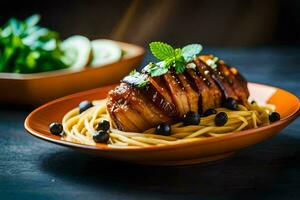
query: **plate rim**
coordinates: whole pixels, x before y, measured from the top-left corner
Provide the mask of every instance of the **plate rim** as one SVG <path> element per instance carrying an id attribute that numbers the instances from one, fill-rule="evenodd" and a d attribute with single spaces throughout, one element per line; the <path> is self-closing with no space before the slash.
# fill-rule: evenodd
<path id="1" fill-rule="evenodd" d="M 83 95 L 101 89 L 107 89 L 117 85 L 117 84 L 110 85 L 97 88 L 80 92 L 65 96 L 49 102 L 40 106 L 32 111 L 26 118 L 24 122 L 24 126 L 28 134 L 51 143 L 73 148 L 77 148 L 86 150 L 101 151 L 110 152 L 117 151 L 143 152 L 141 151 L 162 151 L 180 148 L 187 147 L 191 147 L 195 145 L 205 145 L 217 142 L 222 142 L 249 135 L 276 127 L 280 126 L 296 119 L 300 114 L 300 103 L 299 98 L 295 95 L 288 91 L 274 86 L 262 84 L 260 83 L 248 82 L 248 84 L 255 85 L 262 87 L 276 88 L 277 90 L 281 90 L 288 93 L 293 96 L 298 100 L 298 109 L 291 114 L 280 120 L 269 125 L 253 129 L 254 128 L 237 132 L 231 132 L 224 136 L 208 138 L 204 140 L 190 141 L 178 144 L 174 144 L 157 146 L 142 147 L 130 148 L 116 148 L 110 147 L 105 144 L 88 145 L 75 143 L 59 139 L 54 138 L 38 132 L 30 127 L 30 120 L 33 115 L 46 107 L 50 106 L 64 100 L 73 98 L 79 95 Z"/>

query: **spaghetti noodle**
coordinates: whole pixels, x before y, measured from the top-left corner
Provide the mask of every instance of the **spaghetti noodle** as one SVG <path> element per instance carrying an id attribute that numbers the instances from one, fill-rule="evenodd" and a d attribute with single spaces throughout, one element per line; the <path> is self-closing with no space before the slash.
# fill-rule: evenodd
<path id="1" fill-rule="evenodd" d="M 216 126 L 214 120 L 216 114 L 210 115 L 206 117 L 201 117 L 200 124 L 196 125 L 183 126 L 182 122 L 171 125 L 172 134 L 168 136 L 155 134 L 155 128 L 149 129 L 141 133 L 130 132 L 126 132 L 115 129 L 106 110 L 106 100 L 93 101 L 94 106 L 79 114 L 79 108 L 75 108 L 66 113 L 62 121 L 64 132 L 62 139 L 68 141 L 82 144 L 93 145 L 97 145 L 93 139 L 93 136 L 96 132 L 98 123 L 102 120 L 106 120 L 110 122 L 111 128 L 108 133 L 110 135 L 107 146 L 118 148 L 129 148 L 144 147 L 156 145 L 165 145 L 182 143 L 197 140 L 204 140 L 211 137 L 219 137 L 228 134 L 235 134 L 235 132 L 247 129 L 260 127 L 269 124 L 269 113 L 273 111 L 272 107 L 264 106 L 259 106 L 255 103 L 244 105 L 238 105 L 238 110 L 234 111 L 224 108 L 216 108 L 217 113 L 224 112 L 228 115 L 228 120 L 224 126 Z"/>

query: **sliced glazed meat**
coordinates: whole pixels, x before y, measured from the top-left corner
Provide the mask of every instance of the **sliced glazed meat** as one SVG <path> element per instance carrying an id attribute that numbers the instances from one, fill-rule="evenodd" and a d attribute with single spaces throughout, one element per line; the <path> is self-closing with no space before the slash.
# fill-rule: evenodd
<path id="1" fill-rule="evenodd" d="M 179 74 L 172 68 L 166 73 L 158 77 L 150 77 L 146 72 L 138 73 L 138 77 L 125 77 L 120 85 L 113 90 L 109 92 L 107 104 L 107 109 L 114 126 L 119 129 L 125 131 L 143 131 L 156 125 L 163 122 L 171 123 L 182 119 L 187 112 L 191 111 L 200 113 L 210 108 L 216 108 L 221 107 L 223 99 L 231 97 L 237 100 L 241 103 L 245 103 L 249 95 L 246 80 L 238 72 L 234 67 L 229 67 L 221 60 L 217 60 L 211 55 L 203 55 L 196 58 L 184 72 Z M 139 87 L 139 79 L 146 80 L 146 85 Z"/>

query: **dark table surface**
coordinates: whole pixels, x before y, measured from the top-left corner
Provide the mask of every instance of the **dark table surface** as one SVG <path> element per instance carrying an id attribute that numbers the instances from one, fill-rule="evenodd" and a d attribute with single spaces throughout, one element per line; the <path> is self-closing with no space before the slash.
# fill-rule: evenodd
<path id="1" fill-rule="evenodd" d="M 295 121 L 278 135 L 265 142 L 243 150 L 224 160 L 206 164 L 175 167 L 164 167 L 144 166 L 108 160 L 78 152 L 39 140 L 27 134 L 23 127 L 23 121 L 30 110 L 2 106 L 0 112 L 0 199 L 83 199 L 201 199 L 271 199 L 300 199 L 300 119 Z M 300 48 L 277 47 L 245 48 L 210 48 L 206 51 L 220 56 L 229 63 L 234 63 L 250 81 L 268 84 L 280 87 L 290 91 L 300 97 Z M 150 61 L 151 57 L 148 53 L 144 62 Z"/>

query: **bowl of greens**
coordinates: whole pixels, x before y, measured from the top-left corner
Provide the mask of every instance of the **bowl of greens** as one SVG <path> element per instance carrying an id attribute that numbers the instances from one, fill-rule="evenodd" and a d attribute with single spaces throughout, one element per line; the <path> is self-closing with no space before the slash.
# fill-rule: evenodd
<path id="1" fill-rule="evenodd" d="M 0 96 L 0 103 L 5 103 L 28 105 L 39 105 L 55 98 L 76 92 L 97 87 L 108 84 L 116 83 L 124 76 L 140 63 L 144 55 L 144 48 L 135 45 L 106 39 L 99 39 L 90 41 L 87 37 L 80 35 L 75 35 L 62 40 L 57 32 L 38 25 L 40 19 L 40 15 L 34 15 L 24 20 L 20 20 L 12 18 L 3 26 L 0 29 L 0 88 L 5 94 Z"/>

